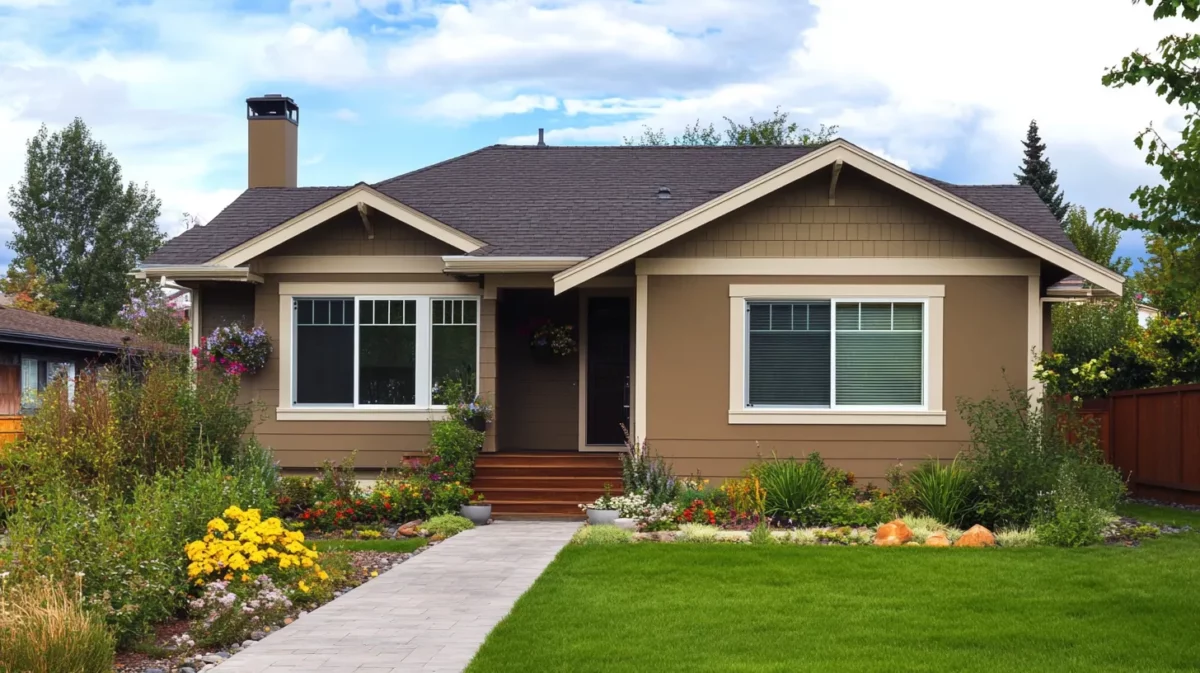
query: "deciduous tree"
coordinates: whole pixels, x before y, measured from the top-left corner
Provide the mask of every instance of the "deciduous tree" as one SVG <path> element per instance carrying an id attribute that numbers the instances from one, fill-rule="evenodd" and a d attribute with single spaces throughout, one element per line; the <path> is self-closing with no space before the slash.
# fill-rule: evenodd
<path id="1" fill-rule="evenodd" d="M 712 123 L 704 127 L 699 120 L 685 127 L 684 133 L 668 140 L 664 129 L 655 130 L 644 125 L 642 134 L 636 138 L 624 138 L 625 145 L 638 145 L 661 146 L 665 145 L 688 146 L 713 146 L 722 145 L 745 146 L 793 145 L 816 146 L 835 139 L 839 127 L 822 124 L 816 132 L 808 128 L 801 129 L 798 124 L 789 120 L 789 114 L 776 107 L 770 119 L 758 120 L 751 116 L 748 122 L 737 122 L 729 117 L 722 117 L 728 126 L 721 134 Z"/>

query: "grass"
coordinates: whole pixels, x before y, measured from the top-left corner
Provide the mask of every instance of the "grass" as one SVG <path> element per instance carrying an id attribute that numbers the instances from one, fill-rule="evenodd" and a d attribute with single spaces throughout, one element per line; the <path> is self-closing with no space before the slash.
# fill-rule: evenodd
<path id="1" fill-rule="evenodd" d="M 360 540 L 344 539 L 312 540 L 318 552 L 347 551 L 404 552 L 411 552 L 427 544 L 427 540 L 421 536 L 412 538 Z"/>
<path id="2" fill-rule="evenodd" d="M 468 670 L 472 673 L 543 671 L 745 671 L 1190 671 L 1200 659 L 1200 639 L 1195 638 L 1200 587 L 1200 534 L 1185 534 L 1150 541 L 1139 547 L 1050 548 L 959 550 L 943 549 L 641 544 L 603 547 L 568 546 L 489 637 Z"/>
<path id="3" fill-rule="evenodd" d="M 1151 523 L 1165 524 L 1175 526 L 1188 525 L 1200 532 L 1200 511 L 1187 510 L 1174 507 L 1150 505 L 1135 503 L 1126 503 L 1118 506 L 1118 514 Z"/>

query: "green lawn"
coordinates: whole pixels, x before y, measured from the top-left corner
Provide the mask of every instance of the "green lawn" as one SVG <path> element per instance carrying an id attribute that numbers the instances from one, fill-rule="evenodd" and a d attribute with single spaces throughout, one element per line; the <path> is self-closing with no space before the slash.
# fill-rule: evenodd
<path id="1" fill-rule="evenodd" d="M 1194 671 L 1200 662 L 1200 533 L 1153 540 L 1138 548 L 1100 547 L 1077 550 L 1046 548 L 999 550 L 649 544 L 608 547 L 568 546 L 487 640 L 470 667 L 470 673 L 546 671 L 966 671 Z"/>
<path id="2" fill-rule="evenodd" d="M 1200 533 L 1200 511 L 1188 510 L 1173 507 L 1149 505 L 1136 503 L 1126 503 L 1118 507 L 1118 513 L 1123 516 L 1131 517 L 1143 521 L 1179 526 L 1188 525 Z"/>
<path id="3" fill-rule="evenodd" d="M 366 551 L 389 552 L 410 552 L 427 544 L 427 539 L 420 537 L 413 538 L 361 540 L 345 539 L 312 540 L 318 552 L 337 551 Z"/>

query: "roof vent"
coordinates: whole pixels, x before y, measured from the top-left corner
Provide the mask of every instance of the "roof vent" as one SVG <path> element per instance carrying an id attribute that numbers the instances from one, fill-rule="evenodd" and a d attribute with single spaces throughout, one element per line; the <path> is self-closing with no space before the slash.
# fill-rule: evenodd
<path id="1" fill-rule="evenodd" d="M 669 188 L 665 186 L 661 186 L 658 190 L 657 195 L 659 199 L 671 199 L 671 192 Z"/>
<path id="2" fill-rule="evenodd" d="M 538 128 L 538 138 L 537 147 L 547 147 L 544 138 L 544 128 Z"/>

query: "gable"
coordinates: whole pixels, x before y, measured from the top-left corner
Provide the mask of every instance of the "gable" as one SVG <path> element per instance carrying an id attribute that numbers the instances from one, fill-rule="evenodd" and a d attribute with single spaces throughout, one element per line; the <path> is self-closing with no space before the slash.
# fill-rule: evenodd
<path id="1" fill-rule="evenodd" d="M 833 206 L 829 197 L 829 176 L 822 173 L 809 176 L 715 220 L 648 253 L 646 257 L 688 258 L 807 257 L 967 257 L 1011 258 L 1030 257 L 1028 253 L 938 209 L 848 166 L 839 175 Z"/>
<path id="2" fill-rule="evenodd" d="M 268 254 L 272 256 L 371 256 L 390 255 L 413 256 L 435 256 L 461 254 L 460 250 L 389 216 L 378 212 L 371 213 L 370 218 L 373 236 L 369 235 L 356 208 L 341 213 L 272 249 Z"/>

